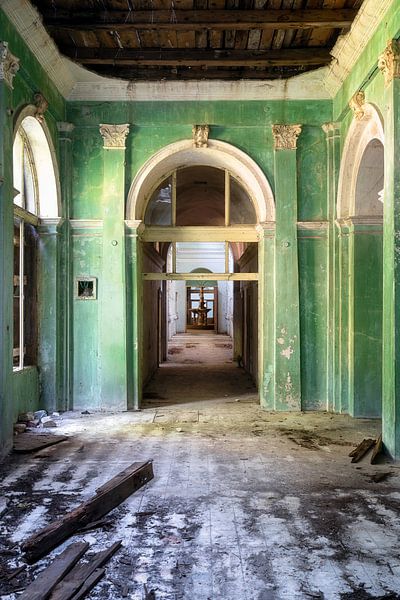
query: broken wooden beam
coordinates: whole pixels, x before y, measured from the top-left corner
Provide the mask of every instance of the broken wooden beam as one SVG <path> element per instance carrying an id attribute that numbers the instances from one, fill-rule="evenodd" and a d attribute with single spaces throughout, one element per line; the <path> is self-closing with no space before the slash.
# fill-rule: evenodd
<path id="1" fill-rule="evenodd" d="M 89 547 L 89 544 L 85 542 L 80 542 L 70 545 L 54 559 L 50 566 L 43 570 L 38 576 L 25 590 L 19 598 L 21 600 L 46 600 L 50 595 L 52 591 L 56 586 L 80 559 Z"/>
<path id="2" fill-rule="evenodd" d="M 374 464 L 376 463 L 379 456 L 382 452 L 383 451 L 382 434 L 377 438 L 377 439 L 375 443 L 375 447 L 374 447 L 370 462 L 370 464 Z"/>
<path id="3" fill-rule="evenodd" d="M 92 499 L 83 503 L 60 519 L 51 523 L 40 532 L 32 536 L 22 544 L 22 548 L 26 555 L 26 559 L 29 563 L 33 563 L 42 557 L 80 529 L 86 525 L 100 519 L 154 477 L 152 461 L 142 463 L 134 463 L 100 488 Z"/>
<path id="4" fill-rule="evenodd" d="M 64 441 L 69 439 L 67 436 L 63 435 L 43 434 L 37 433 L 24 433 L 15 437 L 13 445 L 13 451 L 17 453 L 26 453 L 33 452 Z"/>
<path id="5" fill-rule="evenodd" d="M 369 439 L 364 439 L 354 450 L 349 453 L 349 456 L 353 458 L 351 462 L 354 463 L 359 462 L 368 451 L 373 447 L 375 443 L 374 439 L 367 438 Z"/>
<path id="6" fill-rule="evenodd" d="M 82 587 L 95 571 L 101 568 L 115 553 L 121 547 L 121 541 L 118 541 L 105 550 L 95 554 L 84 564 L 77 564 L 58 584 L 53 591 L 50 597 L 50 600 L 69 600 L 80 591 Z"/>

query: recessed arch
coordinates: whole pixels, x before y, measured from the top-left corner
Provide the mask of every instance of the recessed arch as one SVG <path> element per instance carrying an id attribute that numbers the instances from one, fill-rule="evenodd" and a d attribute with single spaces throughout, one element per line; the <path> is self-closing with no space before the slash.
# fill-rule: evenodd
<path id="1" fill-rule="evenodd" d="M 365 116 L 361 119 L 353 119 L 346 138 L 342 155 L 338 186 L 337 215 L 338 219 L 359 215 L 362 204 L 357 201 L 357 184 L 359 184 L 359 172 L 366 155 L 365 153 L 375 145 L 379 154 L 379 149 L 384 147 L 384 133 L 383 120 L 376 107 L 371 104 L 367 103 L 364 107 Z"/>
<path id="2" fill-rule="evenodd" d="M 61 212 L 61 198 L 58 166 L 55 149 L 50 132 L 45 120 L 41 123 L 35 118 L 36 107 L 32 105 L 28 105 L 19 112 L 14 124 L 14 141 L 17 133 L 22 126 L 29 141 L 33 156 L 37 178 L 38 200 L 38 216 L 42 218 L 56 218 L 60 216 Z"/>
<path id="3" fill-rule="evenodd" d="M 235 147 L 225 142 L 210 140 L 207 148 L 194 148 L 192 140 L 184 140 L 166 146 L 151 157 L 142 167 L 133 181 L 129 191 L 126 212 L 127 219 L 143 221 L 146 207 L 151 195 L 158 185 L 171 173 L 182 166 L 208 166 L 226 170 L 230 172 L 234 178 L 238 180 L 248 193 L 254 205 L 259 223 L 275 221 L 275 208 L 272 190 L 266 177 L 258 165 L 247 154 Z"/>

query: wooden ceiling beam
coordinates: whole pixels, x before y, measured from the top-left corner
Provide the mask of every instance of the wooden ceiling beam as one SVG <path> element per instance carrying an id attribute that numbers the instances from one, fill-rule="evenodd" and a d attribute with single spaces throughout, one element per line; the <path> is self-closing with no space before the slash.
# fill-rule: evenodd
<path id="1" fill-rule="evenodd" d="M 258 51 L 230 50 L 179 49 L 175 50 L 157 49 L 139 49 L 94 48 L 67 46 L 69 47 L 60 47 L 60 51 L 80 63 L 86 65 L 140 66 L 201 67 L 284 67 L 319 65 L 330 63 L 331 58 L 329 50 L 322 48 L 288 49 Z"/>
<path id="2" fill-rule="evenodd" d="M 177 10 L 146 10 L 124 11 L 97 11 L 89 10 L 73 12 L 62 10 L 43 12 L 44 22 L 49 29 L 88 30 L 112 30 L 116 31 L 137 30 L 169 30 L 174 31 L 185 30 L 246 30 L 255 29 L 270 30 L 279 29 L 346 28 L 350 27 L 358 11 L 351 9 L 319 9 L 297 10 L 286 9 L 276 10 L 181 10 Z"/>
<path id="3" fill-rule="evenodd" d="M 147 82 L 165 80 L 171 81 L 194 80 L 240 80 L 247 79 L 264 80 L 279 79 L 305 72 L 305 69 L 301 69 L 297 67 L 287 70 L 289 68 L 275 69 L 268 69 L 242 68 L 236 69 L 231 67 L 225 68 L 221 67 L 204 69 L 200 68 L 191 68 L 181 67 L 177 68 L 159 67 L 152 69 L 148 67 L 130 68 L 117 67 L 106 65 L 103 67 L 99 65 L 95 69 L 100 75 L 116 77 L 122 79 Z"/>

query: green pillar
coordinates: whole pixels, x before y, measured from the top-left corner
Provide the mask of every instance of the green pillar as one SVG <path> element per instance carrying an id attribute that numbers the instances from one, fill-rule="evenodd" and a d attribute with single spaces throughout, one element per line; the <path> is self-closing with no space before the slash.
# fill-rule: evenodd
<path id="1" fill-rule="evenodd" d="M 124 220 L 125 204 L 125 141 L 129 131 L 129 125 L 116 125 L 102 124 L 99 129 L 104 141 L 103 168 L 103 241 L 102 276 L 98 286 L 98 295 L 100 306 L 101 405 L 103 409 L 127 410 L 127 367 L 126 324 L 126 283 L 125 260 L 125 224 Z"/>
<path id="2" fill-rule="evenodd" d="M 326 135 L 327 151 L 327 205 L 328 227 L 328 323 L 327 350 L 327 388 L 328 410 L 340 412 L 340 404 L 339 400 L 340 390 L 338 368 L 338 333 L 336 326 L 338 315 L 338 307 L 335 296 L 337 275 L 336 268 L 336 256 L 337 238 L 335 221 L 336 217 L 336 205 L 338 189 L 338 180 L 340 165 L 340 124 L 332 122 L 322 126 Z"/>
<path id="3" fill-rule="evenodd" d="M 275 308 L 274 304 L 275 298 L 275 223 L 262 223 L 260 227 L 259 254 L 259 317 L 260 329 L 259 352 L 260 361 L 259 370 L 259 387 L 260 403 L 262 407 L 268 410 L 275 410 Z"/>
<path id="4" fill-rule="evenodd" d="M 12 100 L 13 78 L 19 67 L 19 60 L 9 51 L 7 42 L 0 42 L 0 207 L 0 338 L 1 342 L 0 351 L 0 456 L 4 455 L 12 445 L 13 405 L 13 385 L 12 370 L 13 360 L 12 356 L 13 346 L 13 170 L 12 161 L 13 129 L 12 119 L 13 109 Z"/>
<path id="5" fill-rule="evenodd" d="M 62 410 L 69 410 L 73 408 L 72 399 L 72 301 L 73 294 L 72 287 L 72 273 L 70 211 L 72 199 L 72 136 L 74 125 L 67 122 L 57 122 L 59 134 L 61 200 L 61 219 L 58 229 L 59 236 L 58 245 L 57 312 L 58 316 L 57 333 L 57 407 Z"/>
<path id="6" fill-rule="evenodd" d="M 338 372 L 337 408 L 338 412 L 347 413 L 350 408 L 350 399 L 352 396 L 352 382 L 351 378 L 353 357 L 350 351 L 350 317 L 352 310 L 351 297 L 350 290 L 352 286 L 350 265 L 352 261 L 351 256 L 351 247 L 350 240 L 351 224 L 349 220 L 341 219 L 337 221 L 338 236 L 337 269 L 337 294 L 336 299 L 337 309 Z"/>
<path id="7" fill-rule="evenodd" d="M 140 410 L 141 392 L 140 368 L 139 355 L 139 329 L 138 308 L 139 286 L 142 283 L 138 280 L 141 275 L 139 271 L 138 248 L 138 231 L 141 221 L 126 221 L 126 231 L 127 289 L 127 363 L 128 400 L 127 403 L 128 410 Z"/>
<path id="8" fill-rule="evenodd" d="M 400 259 L 400 100 L 400 41 L 390 40 L 383 54 L 379 58 L 378 64 L 385 78 L 385 136 L 384 179 L 385 183 L 384 194 L 384 221 L 383 262 L 384 266 L 383 285 L 383 395 L 382 418 L 383 440 L 386 448 L 393 457 L 400 458 Z"/>
<path id="9" fill-rule="evenodd" d="M 41 219 L 38 229 L 39 234 L 37 284 L 38 282 L 38 321 L 40 325 L 38 333 L 38 358 L 40 389 L 40 406 L 49 411 L 57 410 L 57 337 L 58 331 L 57 316 L 57 255 L 58 237 L 57 226 L 60 219 Z"/>
<path id="10" fill-rule="evenodd" d="M 299 299 L 297 227 L 297 179 L 296 146 L 297 138 L 301 131 L 301 125 L 272 125 L 275 144 L 274 161 L 276 217 L 275 256 L 275 410 L 301 410 L 300 350 Z"/>

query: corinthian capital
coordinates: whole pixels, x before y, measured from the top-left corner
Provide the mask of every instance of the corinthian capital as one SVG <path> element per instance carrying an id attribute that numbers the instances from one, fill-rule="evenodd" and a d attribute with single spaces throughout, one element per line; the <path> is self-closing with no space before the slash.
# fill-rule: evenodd
<path id="1" fill-rule="evenodd" d="M 291 149 L 293 150 L 297 148 L 297 139 L 301 132 L 301 125 L 272 125 L 272 129 L 274 138 L 274 146 L 275 150 L 287 149 Z"/>
<path id="2" fill-rule="evenodd" d="M 0 81 L 4 80 L 9 87 L 13 90 L 13 79 L 15 75 L 19 69 L 19 59 L 15 56 L 9 51 L 7 42 L 0 42 Z"/>
<path id="3" fill-rule="evenodd" d="M 394 78 L 400 78 L 400 41 L 392 39 L 388 43 L 384 52 L 379 56 L 378 61 L 378 67 L 382 72 L 384 76 L 385 81 L 385 85 L 388 86 Z"/>
<path id="4" fill-rule="evenodd" d="M 353 95 L 349 102 L 349 106 L 353 112 L 356 120 L 361 120 L 366 116 L 365 109 L 365 93 L 360 90 Z"/>
<path id="5" fill-rule="evenodd" d="M 126 138 L 129 132 L 129 124 L 122 124 L 118 125 L 110 124 L 100 124 L 99 130 L 103 138 L 103 148 L 108 149 L 125 149 L 125 144 Z"/>

